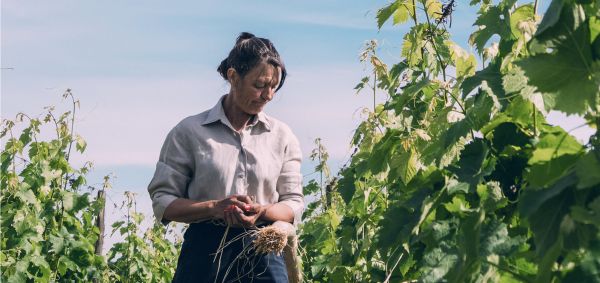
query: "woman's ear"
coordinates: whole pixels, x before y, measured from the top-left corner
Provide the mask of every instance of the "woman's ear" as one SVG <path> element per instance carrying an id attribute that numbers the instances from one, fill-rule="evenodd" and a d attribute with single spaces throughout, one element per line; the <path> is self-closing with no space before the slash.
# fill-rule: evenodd
<path id="1" fill-rule="evenodd" d="M 228 80 L 232 86 L 233 85 L 236 84 L 238 79 L 239 79 L 239 76 L 234 68 L 230 68 L 227 70 L 227 74 Z"/>

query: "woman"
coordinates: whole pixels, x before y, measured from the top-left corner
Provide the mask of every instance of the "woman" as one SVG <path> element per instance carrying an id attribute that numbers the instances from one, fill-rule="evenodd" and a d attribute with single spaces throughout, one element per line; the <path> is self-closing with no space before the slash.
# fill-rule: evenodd
<path id="1" fill-rule="evenodd" d="M 152 200 L 155 215 L 164 225 L 171 221 L 192 223 L 186 231 L 173 282 L 221 282 L 225 281 L 287 282 L 287 275 L 282 256 L 270 254 L 264 256 L 249 254 L 237 257 L 252 240 L 246 237 L 227 246 L 219 256 L 214 256 L 227 229 L 225 242 L 242 233 L 245 229 L 263 226 L 278 220 L 298 224 L 304 206 L 300 175 L 301 153 L 298 140 L 286 125 L 262 112 L 263 108 L 283 85 L 287 72 L 278 52 L 268 39 L 260 38 L 248 33 L 241 33 L 227 58 L 223 60 L 217 70 L 230 84 L 230 92 L 223 96 L 213 108 L 197 115 L 186 118 L 170 131 L 162 148 L 154 176 L 148 188 Z"/>

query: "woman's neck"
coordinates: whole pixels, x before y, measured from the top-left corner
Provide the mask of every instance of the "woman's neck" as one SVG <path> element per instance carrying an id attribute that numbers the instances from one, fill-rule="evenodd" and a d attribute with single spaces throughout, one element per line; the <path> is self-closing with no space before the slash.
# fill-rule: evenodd
<path id="1" fill-rule="evenodd" d="M 244 112 L 235 105 L 232 100 L 232 95 L 228 94 L 223 101 L 223 108 L 226 116 L 234 130 L 239 131 L 245 128 L 248 123 L 251 119 L 253 115 L 248 114 Z"/>

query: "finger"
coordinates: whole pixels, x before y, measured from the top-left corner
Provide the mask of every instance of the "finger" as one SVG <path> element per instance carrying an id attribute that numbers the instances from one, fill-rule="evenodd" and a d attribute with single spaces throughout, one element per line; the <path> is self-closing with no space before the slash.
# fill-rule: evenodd
<path id="1" fill-rule="evenodd" d="M 236 197 L 232 195 L 233 196 L 226 197 L 228 198 L 223 199 L 222 203 L 224 207 L 228 207 L 232 204 L 239 202 Z"/>
<path id="2" fill-rule="evenodd" d="M 249 216 L 243 215 L 239 218 L 241 218 L 243 222 L 246 226 L 247 227 L 251 227 L 255 225 L 256 223 L 257 217 L 255 216 Z"/>
<path id="3" fill-rule="evenodd" d="M 242 220 L 240 216 L 244 215 L 244 213 L 242 210 L 235 206 L 233 206 L 231 212 L 232 218 L 236 225 L 237 224 L 241 224 L 242 222 Z"/>
<path id="4" fill-rule="evenodd" d="M 262 210 L 262 206 L 259 204 L 253 204 L 251 205 L 246 205 L 245 209 L 244 210 L 246 213 L 246 215 L 253 215 L 260 212 Z"/>
<path id="5" fill-rule="evenodd" d="M 254 226 L 255 222 L 255 218 L 251 216 L 247 216 L 243 211 L 237 208 L 237 212 L 234 212 L 235 217 L 236 216 L 238 223 L 242 224 L 245 227 L 250 227 Z"/>
<path id="6" fill-rule="evenodd" d="M 253 223 L 249 217 L 244 215 L 245 214 L 237 214 L 238 219 L 239 223 L 240 223 L 245 227 L 250 227 L 254 224 Z"/>
<path id="7" fill-rule="evenodd" d="M 247 211 L 254 213 L 259 213 L 262 209 L 262 205 L 258 204 L 254 204 L 252 205 L 251 205 L 249 210 Z"/>
<path id="8" fill-rule="evenodd" d="M 234 212 L 240 214 L 244 214 L 244 210 L 239 208 L 240 207 L 235 207 L 231 210 Z"/>
<path id="9" fill-rule="evenodd" d="M 252 203 L 252 199 L 249 196 L 245 195 L 233 195 L 234 199 L 243 203 L 250 204 Z"/>
<path id="10" fill-rule="evenodd" d="M 240 195 L 238 196 L 238 200 L 239 200 L 247 204 L 252 204 L 253 202 L 251 198 L 247 195 Z"/>
<path id="11" fill-rule="evenodd" d="M 221 210 L 223 210 L 229 206 L 231 205 L 232 201 L 238 201 L 234 198 L 230 197 L 223 199 L 219 201 L 216 203 L 216 207 Z"/>
<path id="12" fill-rule="evenodd" d="M 237 210 L 232 213 L 237 223 L 240 223 L 245 226 L 246 225 L 245 221 L 246 222 L 243 218 L 244 216 L 243 212 L 237 208 L 235 209 Z"/>
<path id="13" fill-rule="evenodd" d="M 248 204 L 238 200 L 232 200 L 232 204 L 237 207 L 241 209 L 243 211 L 247 211 L 245 210 L 250 209 L 250 207 L 246 207 L 250 204 Z"/>
<path id="14" fill-rule="evenodd" d="M 232 212 L 230 208 L 226 213 L 227 224 L 230 226 L 234 226 L 237 222 L 235 219 L 235 217 Z"/>

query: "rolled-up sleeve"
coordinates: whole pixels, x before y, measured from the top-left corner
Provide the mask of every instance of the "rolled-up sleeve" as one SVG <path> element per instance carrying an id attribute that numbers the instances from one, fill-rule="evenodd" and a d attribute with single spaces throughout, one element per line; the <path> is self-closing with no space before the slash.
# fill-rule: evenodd
<path id="1" fill-rule="evenodd" d="M 156 219 L 165 225 L 171 221 L 163 218 L 165 209 L 175 200 L 186 196 L 186 191 L 192 175 L 194 171 L 193 166 L 193 156 L 188 149 L 189 145 L 185 135 L 185 131 L 178 125 L 169 133 L 162 147 L 154 175 L 148 187 L 148 191 L 152 200 L 153 209 Z"/>
<path id="2" fill-rule="evenodd" d="M 292 134 L 289 142 L 285 149 L 283 166 L 282 167 L 281 173 L 277 181 L 277 190 L 279 194 L 279 198 L 278 202 L 286 205 L 290 207 L 294 213 L 294 225 L 300 223 L 304 206 L 304 199 L 302 189 L 302 184 L 301 163 L 302 155 L 299 143 L 296 137 Z"/>

